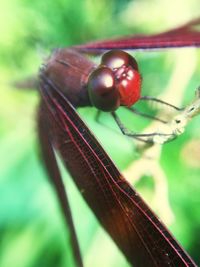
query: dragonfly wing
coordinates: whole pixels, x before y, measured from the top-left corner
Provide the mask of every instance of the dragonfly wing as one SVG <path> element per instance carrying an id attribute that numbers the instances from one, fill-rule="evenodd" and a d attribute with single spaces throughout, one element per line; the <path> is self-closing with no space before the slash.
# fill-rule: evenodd
<path id="1" fill-rule="evenodd" d="M 48 111 L 49 121 L 51 128 L 54 148 L 60 153 L 62 159 L 74 180 L 82 195 L 100 222 L 124 254 L 127 259 L 133 266 L 142 267 L 146 266 L 151 267 L 167 267 L 172 266 L 176 267 L 191 266 L 197 266 L 177 242 L 165 227 L 144 202 L 142 199 L 122 176 L 114 164 L 93 135 L 81 119 L 69 101 L 60 93 L 60 89 L 55 86 L 51 80 L 42 75 L 41 92 Z"/>
<path id="2" fill-rule="evenodd" d="M 200 45 L 200 31 L 197 29 L 200 25 L 200 17 L 198 19 L 191 21 L 184 25 L 180 27 L 158 34 L 150 35 L 137 35 L 114 39 L 108 40 L 104 40 L 90 43 L 79 46 L 75 46 L 80 50 L 90 53 L 97 53 L 102 50 L 119 49 L 150 49 L 148 50 L 162 48 L 185 47 L 190 47 L 188 46 L 199 47 Z"/>
<path id="3" fill-rule="evenodd" d="M 83 265 L 80 250 L 78 243 L 74 226 L 71 213 L 66 191 L 64 186 L 60 172 L 57 163 L 54 150 L 51 141 L 51 137 L 49 129 L 48 118 L 48 113 L 45 107 L 44 103 L 41 103 L 38 115 L 38 131 L 41 151 L 44 162 L 49 178 L 52 183 L 55 190 L 61 206 L 67 226 L 69 229 L 72 248 L 74 255 L 74 260 L 78 267 L 83 267 Z"/>

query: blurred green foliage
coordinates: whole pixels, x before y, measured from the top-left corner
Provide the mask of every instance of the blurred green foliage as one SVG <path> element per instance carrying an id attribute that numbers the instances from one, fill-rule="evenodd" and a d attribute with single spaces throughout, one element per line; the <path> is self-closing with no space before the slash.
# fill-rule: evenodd
<path id="1" fill-rule="evenodd" d="M 63 0 L 51 1 L 5 0 L 1 2 L 0 17 L 0 90 L 1 94 L 0 111 L 0 246 L 0 267 L 17 267 L 64 266 L 73 267 L 74 264 L 67 233 L 54 192 L 49 183 L 42 165 L 37 138 L 36 113 L 39 100 L 38 92 L 29 90 L 17 90 L 12 86 L 15 81 L 20 81 L 31 75 L 36 75 L 41 63 L 54 47 L 62 47 L 87 42 L 92 40 L 142 32 L 157 32 L 184 22 L 198 15 L 199 5 L 199 0 L 173 1 L 173 7 L 170 1 L 121 1 Z M 184 135 L 177 140 L 164 146 L 161 163 L 169 179 L 170 202 L 176 218 L 171 230 L 193 257 L 200 264 L 199 252 L 200 248 L 200 201 L 199 197 L 200 189 L 199 177 L 200 169 L 197 152 L 192 154 L 194 161 L 189 161 L 191 150 L 187 150 L 187 145 L 196 140 L 195 144 L 200 146 L 199 117 L 191 123 Z M 93 215 L 82 200 L 66 171 L 64 175 L 70 198 L 84 260 L 87 266 L 128 266 L 125 260 L 110 239 L 99 226 Z M 164 89 L 175 69 L 179 51 L 171 52 L 165 50 L 165 52 L 147 52 L 142 51 L 135 53 L 138 59 L 143 77 L 143 86 L 144 94 L 157 95 Z M 95 109 L 81 109 L 80 113 L 100 139 L 103 145 L 114 160 L 121 169 L 126 168 L 137 156 L 132 142 L 116 132 L 116 128 L 112 130 L 94 122 Z M 199 70 L 195 68 L 189 83 L 185 85 L 186 89 L 182 100 L 186 103 L 193 97 L 194 90 L 199 84 Z M 134 126 L 141 130 L 146 124 L 140 119 L 135 117 Z M 102 115 L 103 124 L 115 127 L 109 116 Z M 195 51 L 196 67 L 200 62 L 199 51 Z M 175 7 L 179 9 L 179 15 L 174 16 Z M 143 192 L 144 188 L 141 183 L 137 188 Z M 132 117 L 127 119 L 127 123 L 132 122 Z M 185 65 L 192 63 L 188 60 Z M 189 163 L 196 161 L 196 165 Z M 176 99 L 176 90 L 173 95 Z M 182 78 L 177 77 L 177 81 Z"/>

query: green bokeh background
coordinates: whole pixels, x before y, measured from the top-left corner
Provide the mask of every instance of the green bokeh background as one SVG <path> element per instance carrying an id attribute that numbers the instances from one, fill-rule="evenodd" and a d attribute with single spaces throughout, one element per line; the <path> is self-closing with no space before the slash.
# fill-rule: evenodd
<path id="1" fill-rule="evenodd" d="M 200 15 L 200 4 L 198 0 L 174 1 L 151 1 L 121 1 L 63 0 L 51 1 L 5 0 L 1 2 L 0 15 L 0 191 L 0 267 L 37 267 L 46 266 L 73 267 L 74 263 L 68 238 L 68 234 L 53 190 L 43 168 L 38 143 L 35 117 L 39 100 L 38 92 L 33 90 L 14 89 L 13 83 L 37 74 L 40 65 L 44 59 L 54 47 L 62 47 L 86 42 L 97 39 L 136 33 L 150 33 L 157 32 L 176 26 Z M 200 141 L 199 118 L 196 118 L 187 129 L 186 133 L 175 141 L 165 145 L 162 153 L 161 164 L 168 178 L 170 203 L 176 219 L 170 226 L 172 232 L 195 260 L 200 265 L 200 184 L 199 180 L 200 172 L 200 157 L 192 150 L 186 150 L 188 157 L 182 156 L 183 152 L 193 140 L 200 150 Z M 64 176 L 70 199 L 83 257 L 86 267 L 92 266 L 96 267 L 101 266 L 130 266 L 109 238 L 100 227 L 75 188 L 67 173 L 63 170 Z M 175 49 L 156 52 L 142 51 L 134 53 L 138 60 L 143 78 L 143 94 L 154 95 L 159 95 L 165 88 L 172 75 L 178 61 L 182 60 L 186 66 L 196 63 L 190 80 L 185 86 L 184 103 L 188 103 L 193 97 L 195 88 L 200 84 L 199 75 L 200 54 L 197 48 L 189 54 L 188 49 Z M 120 169 L 125 169 L 137 156 L 132 142 L 118 133 L 112 120 L 104 114 L 101 118 L 103 124 L 94 123 L 95 109 L 80 109 L 81 116 L 89 125 Z M 143 194 L 148 194 L 152 187 L 149 177 L 143 178 L 136 188 Z M 135 118 L 134 125 L 138 130 L 143 128 L 146 124 L 140 119 Z M 132 123 L 132 117 L 128 114 L 122 113 L 128 115 L 127 124 Z M 177 75 L 176 79 L 177 85 L 183 77 Z M 176 99 L 176 87 L 173 94 Z"/>

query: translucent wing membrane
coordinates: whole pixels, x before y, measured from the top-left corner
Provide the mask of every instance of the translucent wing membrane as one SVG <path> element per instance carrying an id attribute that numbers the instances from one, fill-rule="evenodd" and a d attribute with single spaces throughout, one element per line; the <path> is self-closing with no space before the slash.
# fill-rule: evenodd
<path id="1" fill-rule="evenodd" d="M 98 53 L 98 50 L 121 49 L 149 49 L 160 48 L 181 47 L 192 46 L 196 47 L 200 47 L 200 32 L 198 28 L 200 25 L 200 18 L 192 21 L 180 27 L 158 34 L 150 35 L 137 35 L 120 38 L 109 40 L 104 40 L 90 43 L 79 46 L 76 47 L 79 49 L 88 52 L 94 52 Z"/>
<path id="2" fill-rule="evenodd" d="M 62 159 L 73 178 L 82 195 L 103 226 L 124 254 L 127 259 L 133 266 L 142 267 L 146 266 L 151 267 L 170 267 L 196 266 L 192 260 L 163 225 L 135 191 L 122 176 L 114 164 L 90 131 L 80 118 L 76 111 L 68 100 L 60 92 L 60 88 L 56 87 L 51 80 L 42 74 L 41 91 L 47 111 L 45 115 L 46 121 L 49 125 L 51 140 L 54 147 L 60 154 Z M 99 251 L 103 256 L 103 251 Z"/>

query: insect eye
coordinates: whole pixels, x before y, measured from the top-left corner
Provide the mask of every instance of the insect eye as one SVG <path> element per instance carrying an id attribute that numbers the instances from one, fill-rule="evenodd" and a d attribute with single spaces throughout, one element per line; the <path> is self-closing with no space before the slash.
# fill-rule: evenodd
<path id="1" fill-rule="evenodd" d="M 115 77 L 116 85 L 116 89 L 117 87 L 120 97 L 120 105 L 125 106 L 131 106 L 136 102 L 138 101 L 140 97 L 141 83 L 141 78 L 140 74 L 138 70 L 138 66 L 136 61 L 132 56 L 125 52 L 121 50 L 112 50 L 110 51 L 105 53 L 102 57 L 101 64 L 111 69 L 112 70 Z"/>
<path id="2" fill-rule="evenodd" d="M 138 65 L 136 61 L 132 56 L 125 52 L 121 50 L 112 50 L 110 51 L 105 53 L 102 57 L 101 63 L 106 66 L 112 69 L 113 70 L 117 69 L 123 66 L 131 66 L 134 70 L 138 70 Z"/>
<path id="3" fill-rule="evenodd" d="M 107 67 L 103 66 L 100 66 L 89 75 L 87 86 L 88 92 L 91 103 L 97 108 L 104 111 L 113 111 L 117 109 L 119 107 L 120 103 L 120 98 L 119 93 L 115 86 L 115 79 L 112 70 Z"/>

